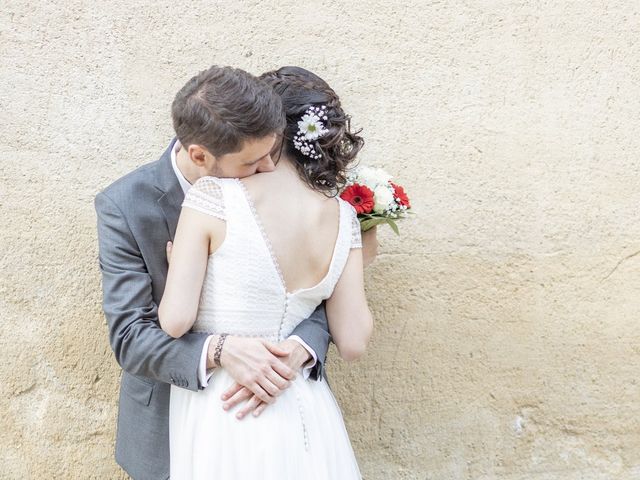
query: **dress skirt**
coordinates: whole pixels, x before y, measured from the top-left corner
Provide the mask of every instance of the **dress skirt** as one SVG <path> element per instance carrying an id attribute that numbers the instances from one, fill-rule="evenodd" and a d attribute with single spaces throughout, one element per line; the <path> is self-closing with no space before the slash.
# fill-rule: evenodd
<path id="1" fill-rule="evenodd" d="M 233 480 L 256 479 L 273 480 L 304 479 L 311 480 L 362 479 L 337 401 L 326 381 L 304 380 L 302 371 L 285 391 L 257 417 L 249 414 L 239 421 L 235 416 L 241 405 L 229 411 L 223 411 L 221 394 L 235 382 L 224 368 L 219 368 L 214 371 L 207 388 L 196 392 L 171 385 L 170 416 L 170 460 L 172 480 Z"/>

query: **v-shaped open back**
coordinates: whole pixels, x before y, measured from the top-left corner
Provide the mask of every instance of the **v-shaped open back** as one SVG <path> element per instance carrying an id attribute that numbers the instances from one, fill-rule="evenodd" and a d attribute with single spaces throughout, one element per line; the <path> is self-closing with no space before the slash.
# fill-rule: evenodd
<path id="1" fill-rule="evenodd" d="M 252 197 L 246 186 L 242 180 L 237 179 L 239 185 L 243 193 L 243 195 L 252 214 L 253 219 L 260 232 L 265 245 L 269 252 L 273 266 L 282 284 L 283 289 L 288 295 L 292 295 L 317 288 L 327 280 L 333 267 L 336 254 L 343 224 L 343 208 L 340 203 L 336 197 L 336 202 L 338 209 L 338 228 L 329 264 L 325 272 L 320 281 L 311 286 L 297 288 L 292 291 L 288 289 L 288 283 L 285 278 L 284 273 L 281 267 L 281 263 L 278 259 L 269 236 L 267 233 Z"/>

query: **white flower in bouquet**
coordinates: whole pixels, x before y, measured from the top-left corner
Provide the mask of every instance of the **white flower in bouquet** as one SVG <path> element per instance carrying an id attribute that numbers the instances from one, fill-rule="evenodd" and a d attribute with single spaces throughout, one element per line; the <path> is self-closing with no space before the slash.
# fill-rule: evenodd
<path id="1" fill-rule="evenodd" d="M 372 190 L 381 185 L 387 185 L 392 177 L 385 172 L 381 169 L 363 166 L 364 167 L 359 167 L 356 173 L 356 182 L 363 184 L 367 186 L 372 189 Z"/>
<path id="2" fill-rule="evenodd" d="M 395 205 L 394 197 L 393 193 L 393 189 L 389 187 L 387 182 L 387 185 L 381 184 L 374 189 L 374 212 L 381 214 L 387 211 L 391 210 L 392 204 Z"/>

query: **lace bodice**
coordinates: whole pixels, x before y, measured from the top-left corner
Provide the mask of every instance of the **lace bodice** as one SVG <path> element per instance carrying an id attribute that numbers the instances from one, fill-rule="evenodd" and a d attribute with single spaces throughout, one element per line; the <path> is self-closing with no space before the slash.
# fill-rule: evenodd
<path id="1" fill-rule="evenodd" d="M 193 327 L 194 331 L 250 336 L 259 336 L 276 342 L 288 337 L 298 324 L 310 315 L 321 302 L 330 297 L 346 263 L 351 248 L 361 248 L 360 228 L 356 213 L 351 205 L 339 198 L 339 226 L 337 238 L 328 272 L 320 282 L 311 287 L 288 292 L 279 266 L 251 199 L 240 179 L 205 177 L 197 181 L 187 193 L 183 205 L 226 221 L 226 236 L 221 246 L 209 258 L 196 321 Z"/>

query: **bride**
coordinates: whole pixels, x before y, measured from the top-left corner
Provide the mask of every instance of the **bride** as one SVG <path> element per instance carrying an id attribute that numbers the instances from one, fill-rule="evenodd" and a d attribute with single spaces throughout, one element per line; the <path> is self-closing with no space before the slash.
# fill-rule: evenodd
<path id="1" fill-rule="evenodd" d="M 185 197 L 172 252 L 166 289 L 159 309 L 160 324 L 167 333 L 177 338 L 190 330 L 212 332 L 220 354 L 227 336 L 252 336 L 279 343 L 325 299 L 330 333 L 342 359 L 353 360 L 364 354 L 374 323 L 365 298 L 360 229 L 355 210 L 335 193 L 344 184 L 346 171 L 362 146 L 362 138 L 350 131 L 349 118 L 342 109 L 338 96 L 321 78 L 299 67 L 285 67 L 262 76 L 281 95 L 287 120 L 280 148 L 273 152 L 274 170 L 244 178 L 202 177 L 192 186 Z M 281 395 L 258 416 L 248 416 L 242 421 L 223 409 L 222 393 L 235 383 L 222 366 L 215 369 L 208 388 L 196 392 L 172 386 L 170 406 L 170 479 L 357 479 L 361 477 L 339 407 L 326 381 L 307 381 L 299 373 Z"/>

